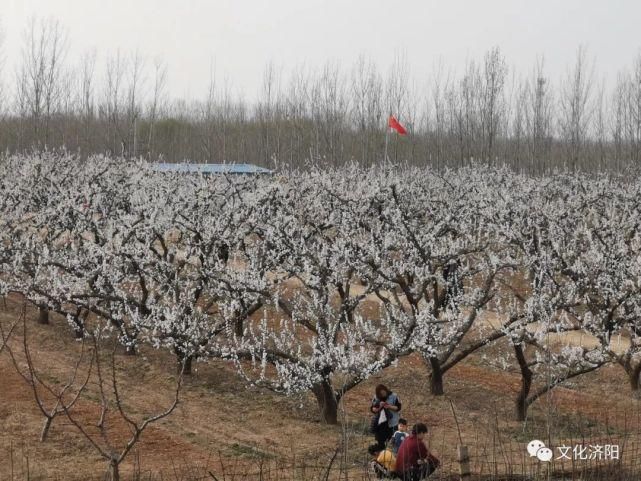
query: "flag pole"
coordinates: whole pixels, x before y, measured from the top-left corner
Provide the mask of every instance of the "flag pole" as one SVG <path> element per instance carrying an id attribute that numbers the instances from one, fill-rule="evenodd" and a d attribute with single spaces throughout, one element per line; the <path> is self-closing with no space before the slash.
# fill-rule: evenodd
<path id="1" fill-rule="evenodd" d="M 388 156 L 388 152 L 389 132 L 389 126 L 386 126 L 385 140 L 384 157 L 384 165 L 387 166 Z"/>
<path id="2" fill-rule="evenodd" d="M 384 166 L 387 167 L 388 159 L 388 146 L 389 142 L 390 124 L 390 120 L 392 113 L 390 112 L 388 116 L 388 118 L 385 125 L 385 138 L 384 159 Z"/>

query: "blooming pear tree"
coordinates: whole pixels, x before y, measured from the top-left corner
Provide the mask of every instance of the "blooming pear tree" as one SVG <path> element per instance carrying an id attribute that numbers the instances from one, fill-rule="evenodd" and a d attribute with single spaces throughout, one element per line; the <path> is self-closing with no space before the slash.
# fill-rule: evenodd
<path id="1" fill-rule="evenodd" d="M 391 364 L 408 345 L 397 345 L 395 336 L 388 335 L 396 328 L 384 319 L 377 319 L 366 312 L 365 302 L 375 289 L 371 284 L 363 284 L 363 259 L 353 240 L 364 235 L 351 205 L 362 202 L 360 186 L 354 186 L 355 178 L 347 171 L 341 179 L 335 173 L 316 170 L 296 177 L 295 182 L 271 185 L 258 202 L 254 227 L 257 237 L 253 249 L 249 252 L 248 268 L 254 270 L 256 263 L 253 258 L 257 253 L 267 251 L 276 270 L 272 275 L 278 280 L 276 286 L 265 299 L 266 303 L 252 322 L 248 323 L 241 337 L 231 325 L 229 331 L 235 333 L 223 349 L 235 361 L 240 373 L 251 383 L 286 392 L 310 391 L 315 395 L 324 422 L 337 423 L 338 405 L 343 395 L 370 375 Z M 345 188 L 350 185 L 356 189 Z"/>
<path id="2" fill-rule="evenodd" d="M 374 201 L 379 213 L 369 225 L 367 239 L 360 248 L 366 253 L 368 278 L 373 280 L 376 294 L 384 308 L 384 315 L 398 328 L 405 325 L 404 332 L 396 332 L 409 343 L 412 350 L 420 353 L 430 368 L 431 394 L 439 395 L 444 393 L 443 378 L 445 373 L 468 356 L 505 334 L 504 330 L 478 322 L 478 316 L 495 295 L 497 276 L 514 265 L 510 249 L 503 248 L 493 226 L 494 206 L 492 194 L 480 172 L 475 170 L 463 170 L 454 175 L 426 175 L 418 170 L 401 176 L 382 175 Z"/>
<path id="3" fill-rule="evenodd" d="M 505 238 L 519 249 L 518 259 L 519 271 L 530 281 L 524 289 L 511 286 L 511 301 L 504 304 L 504 312 L 520 320 L 511 327 L 508 333 L 521 376 L 521 387 L 515 402 L 517 420 L 525 420 L 529 406 L 556 386 L 580 375 L 593 371 L 610 361 L 607 346 L 599 344 L 572 341 L 572 334 L 589 334 L 601 339 L 604 334 L 602 329 L 590 329 L 581 312 L 585 311 L 589 304 L 583 290 L 579 287 L 589 275 L 584 261 L 592 254 L 586 243 L 586 234 L 590 229 L 586 216 L 591 208 L 594 193 L 586 194 L 585 179 L 565 176 L 541 185 L 525 179 L 522 188 L 511 197 L 509 217 L 514 220 L 502 230 Z M 597 185 L 590 181 L 590 187 L 594 189 Z"/>
<path id="4" fill-rule="evenodd" d="M 407 354 L 418 353 L 429 368 L 432 394 L 444 393 L 444 376 L 454 366 L 491 345 L 496 364 L 516 361 L 522 382 L 516 401 L 517 416 L 524 420 L 529 406 L 556 386 L 613 361 L 626 369 L 632 388 L 638 390 L 641 364 L 639 316 L 641 312 L 641 237 L 639 233 L 639 181 L 605 176 L 563 174 L 537 179 L 502 169 L 476 166 L 439 172 L 400 166 L 322 168 L 285 172 L 278 176 L 219 176 L 158 172 L 148 162 L 98 157 L 80 159 L 70 154 L 3 155 L 0 167 L 0 292 L 17 292 L 42 310 L 66 316 L 77 338 L 111 336 L 132 355 L 143 345 L 172 351 L 182 374 L 189 374 L 193 360 L 228 359 L 245 381 L 281 392 L 309 392 L 316 398 L 323 420 L 337 423 L 339 402 L 348 391 Z M 572 332 L 591 338 L 589 344 L 572 342 Z"/>
<path id="5" fill-rule="evenodd" d="M 580 182 L 571 226 L 565 229 L 572 233 L 569 242 L 553 244 L 553 254 L 559 265 L 554 267 L 563 275 L 564 284 L 573 287 L 577 301 L 566 305 L 565 311 L 580 324 L 582 330 L 593 336 L 609 359 L 621 365 L 626 370 L 632 390 L 638 395 L 641 369 L 640 355 L 641 291 L 641 233 L 639 225 L 639 183 L 615 182 L 608 178 L 600 178 L 596 182 Z"/>

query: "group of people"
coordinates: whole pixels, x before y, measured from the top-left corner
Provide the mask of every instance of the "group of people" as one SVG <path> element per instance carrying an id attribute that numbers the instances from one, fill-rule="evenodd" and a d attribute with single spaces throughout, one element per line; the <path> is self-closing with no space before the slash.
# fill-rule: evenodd
<path id="1" fill-rule="evenodd" d="M 378 478 L 399 478 L 404 481 L 418 481 L 426 478 L 433 473 L 440 464 L 439 460 L 429 451 L 424 441 L 429 428 L 423 423 L 416 423 L 408 432 L 408 421 L 400 417 L 401 403 L 397 395 L 384 385 L 380 384 L 375 388 L 375 394 L 370 407 L 372 415 L 370 430 L 374 434 L 376 443 L 371 445 L 368 450 L 372 458 L 370 468 Z"/>

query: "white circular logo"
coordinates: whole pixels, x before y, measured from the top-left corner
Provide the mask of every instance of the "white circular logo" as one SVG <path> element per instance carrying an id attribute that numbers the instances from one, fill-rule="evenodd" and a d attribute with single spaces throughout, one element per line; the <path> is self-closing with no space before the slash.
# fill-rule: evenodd
<path id="1" fill-rule="evenodd" d="M 539 460 L 543 462 L 547 462 L 551 461 L 553 457 L 553 453 L 552 449 L 546 447 L 542 441 L 538 440 L 532 440 L 527 446 L 527 451 L 531 457 L 535 457 Z"/>
<path id="2" fill-rule="evenodd" d="M 536 455 L 539 460 L 544 462 L 548 462 L 552 460 L 553 454 L 552 450 L 546 447 L 545 447 L 538 449 Z"/>
<path id="3" fill-rule="evenodd" d="M 528 452 L 531 457 L 536 457 L 537 455 L 537 451 L 542 448 L 545 448 L 545 444 L 542 441 L 538 440 L 533 440 L 528 444 L 527 449 Z"/>

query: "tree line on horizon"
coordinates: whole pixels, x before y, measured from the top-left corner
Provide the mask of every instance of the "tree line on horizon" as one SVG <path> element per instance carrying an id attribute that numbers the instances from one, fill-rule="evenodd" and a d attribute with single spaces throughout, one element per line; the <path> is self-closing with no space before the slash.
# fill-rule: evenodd
<path id="1" fill-rule="evenodd" d="M 387 116 L 393 112 L 409 130 L 408 137 L 390 136 L 389 160 L 436 167 L 467 165 L 476 161 L 540 174 L 559 168 L 595 170 L 617 170 L 641 162 L 641 52 L 609 88 L 600 80 L 585 48 L 579 47 L 573 63 L 559 82 L 549 77 L 541 57 L 528 74 L 513 71 L 498 46 L 488 51 L 481 60 L 470 59 L 461 72 L 455 73 L 443 66 L 436 67 L 430 80 L 418 88 L 406 60 L 399 56 L 386 74 L 363 55 L 348 70 L 330 62 L 317 70 L 295 67 L 287 75 L 270 63 L 265 68 L 260 93 L 254 101 L 235 93 L 227 82 L 220 85 L 212 75 L 205 98 L 188 100 L 171 98 L 167 89 L 168 65 L 161 60 L 150 61 L 138 52 L 119 52 L 100 60 L 95 50 L 86 52 L 76 61 L 69 58 L 69 38 L 63 25 L 55 19 L 32 19 L 25 28 L 19 60 L 14 73 L 0 63 L 0 150 L 11 152 L 64 149 L 84 156 L 99 153 L 152 160 L 245 163 L 298 166 L 310 162 L 336 166 L 351 160 L 367 166 L 383 161 Z"/>

